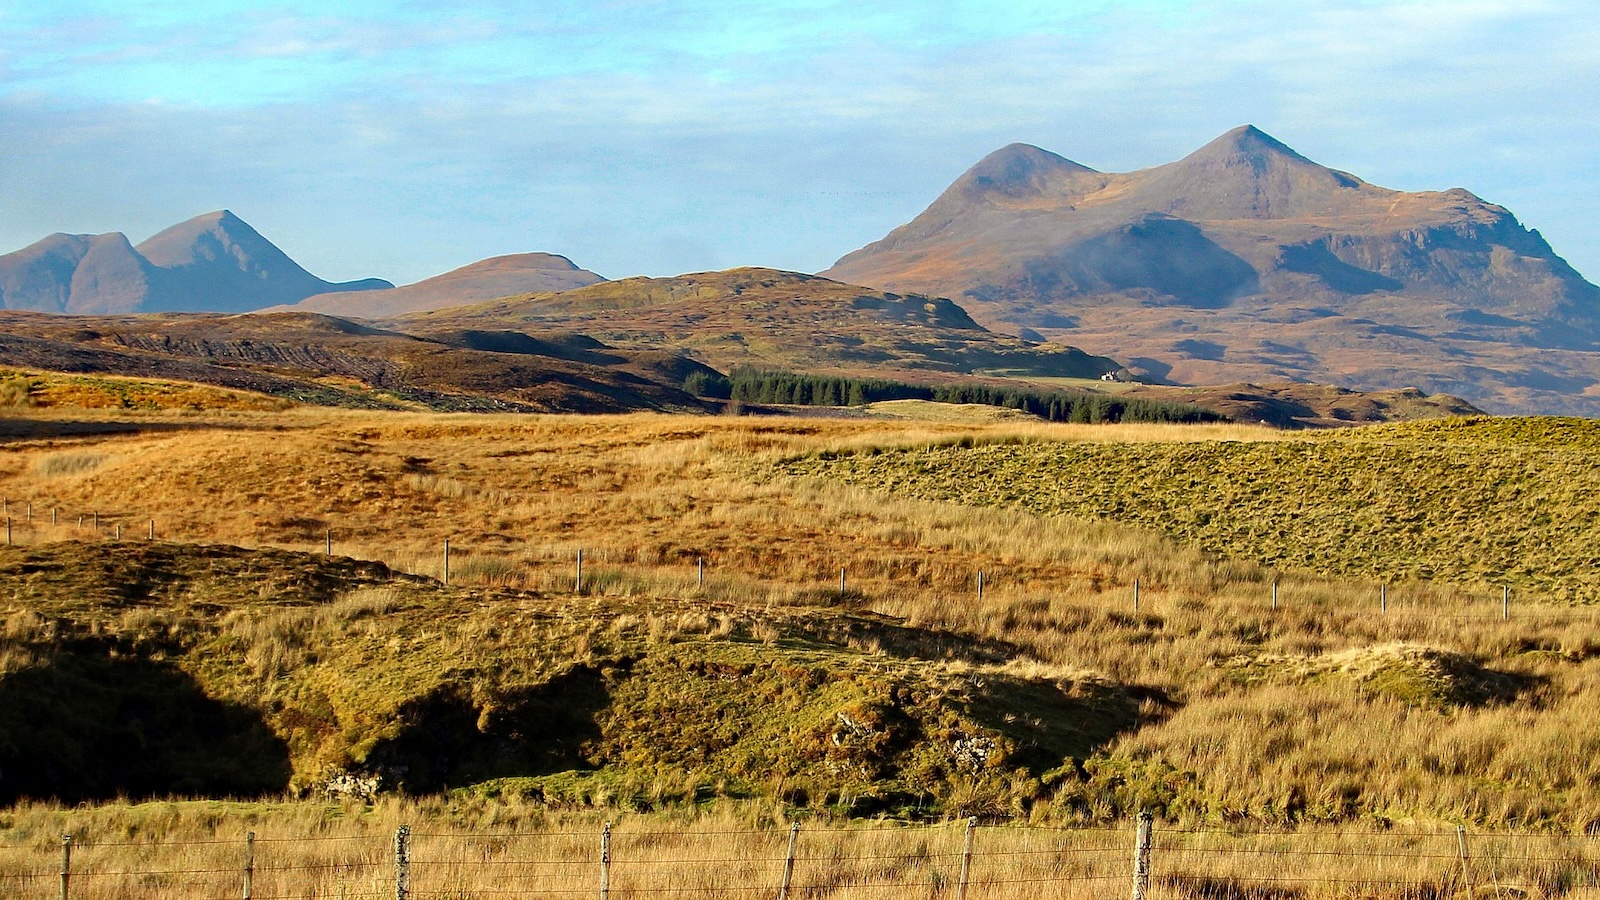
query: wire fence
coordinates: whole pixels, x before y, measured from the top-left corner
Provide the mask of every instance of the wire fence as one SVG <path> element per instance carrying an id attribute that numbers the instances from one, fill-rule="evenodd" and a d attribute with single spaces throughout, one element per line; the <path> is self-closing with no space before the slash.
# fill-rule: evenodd
<path id="1" fill-rule="evenodd" d="M 480 582 L 497 583 L 519 569 L 546 592 L 604 593 L 611 582 L 620 580 L 626 587 L 642 580 L 677 595 L 686 591 L 704 594 L 712 579 L 742 578 L 738 572 L 712 571 L 707 559 L 698 558 L 689 567 L 639 563 L 634 552 L 547 546 L 523 546 L 513 560 L 501 552 L 485 557 L 447 539 L 430 551 L 409 550 L 388 552 L 362 544 L 352 548 L 336 542 L 336 531 L 329 527 L 318 541 L 301 544 L 270 543 L 263 546 L 302 550 L 329 556 L 352 551 L 360 558 L 384 562 L 394 571 L 451 582 Z M 1259 596 L 1262 613 L 1308 611 L 1399 622 L 1423 620 L 1461 623 L 1522 622 L 1544 626 L 1600 625 L 1600 603 L 1574 602 L 1534 593 L 1523 597 L 1507 585 L 1481 592 L 1452 585 L 1411 585 L 1404 591 L 1385 583 L 1372 583 L 1370 595 L 1358 604 L 1346 596 L 1334 604 L 1307 598 L 1304 584 L 1274 580 L 1261 585 Z M 157 519 L 120 511 L 67 511 L 64 507 L 0 499 L 0 533 L 6 546 L 39 544 L 60 540 L 135 540 L 191 542 L 194 534 L 167 535 Z M 1098 586 L 1093 590 L 1099 606 L 1151 613 L 1184 595 L 1155 589 L 1136 578 L 1118 587 Z M 979 569 L 970 574 L 976 600 L 1007 583 L 1003 574 Z M 850 571 L 841 567 L 836 573 L 819 573 L 814 589 L 835 588 L 843 596 L 855 588 Z"/>
<path id="2" fill-rule="evenodd" d="M 623 827 L 519 832 L 399 830 L 340 838 L 242 835 L 238 840 L 98 841 L 87 835 L 0 845 L 0 896 L 22 900 L 176 900 L 287 900 L 291 898 L 393 898 L 397 900 L 467 900 L 474 897 L 717 898 L 780 900 L 905 896 L 959 900 L 1071 900 L 1129 895 L 1136 900 L 1176 898 L 1289 898 L 1600 897 L 1600 842 L 1589 836 L 1438 831 L 1269 831 L 1157 828 L 1145 818 L 1122 827 L 1073 829 L 966 823 L 714 830 L 639 821 Z"/>

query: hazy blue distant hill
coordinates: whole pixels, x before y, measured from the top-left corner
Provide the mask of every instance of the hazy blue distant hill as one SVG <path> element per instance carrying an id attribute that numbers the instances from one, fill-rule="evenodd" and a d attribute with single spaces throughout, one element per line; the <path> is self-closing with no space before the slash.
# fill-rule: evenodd
<path id="1" fill-rule="evenodd" d="M 377 278 L 337 284 L 313 276 L 231 211 L 224 210 L 201 215 L 167 229 L 135 247 L 119 232 L 97 235 L 53 234 L 21 250 L 0 256 L 0 307 L 53 313 L 108 314 L 171 311 L 243 312 L 300 300 L 329 291 L 361 291 L 394 287 L 391 283 Z"/>
<path id="2" fill-rule="evenodd" d="M 341 291 L 314 295 L 294 305 L 293 309 L 364 318 L 381 318 L 481 302 L 514 295 L 559 292 L 603 282 L 606 278 L 578 266 L 564 256 L 547 253 L 524 253 L 488 258 L 406 286 L 382 290 Z"/>

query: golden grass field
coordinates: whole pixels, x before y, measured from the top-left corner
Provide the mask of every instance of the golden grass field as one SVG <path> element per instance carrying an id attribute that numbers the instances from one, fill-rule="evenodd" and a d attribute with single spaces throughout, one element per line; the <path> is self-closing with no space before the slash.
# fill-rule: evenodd
<path id="1" fill-rule="evenodd" d="M 1155 807 L 1172 833 L 1159 834 L 1154 897 L 1467 897 L 1454 847 L 1456 823 L 1501 844 L 1505 868 L 1473 862 L 1474 896 L 1595 896 L 1593 831 L 1600 828 L 1600 644 L 1593 607 L 1552 580 L 1519 586 L 1508 617 L 1484 573 L 1423 580 L 1402 552 L 1343 560 L 1332 543 L 1278 566 L 1157 515 L 1128 516 L 1006 499 L 1009 486 L 1053 481 L 1065 496 L 1105 494 L 1050 475 L 1063 458 L 1142 460 L 1139 478 L 1117 470 L 1127 503 L 1182 511 L 1182 490 L 1205 491 L 1207 473 L 1245 477 L 1216 461 L 1251 453 L 1327 457 L 1350 446 L 1368 466 L 1426 456 L 1459 468 L 1488 451 L 1520 461 L 1531 485 L 1552 465 L 1580 515 L 1591 425 L 1564 430 L 1565 451 L 1543 433 L 1466 440 L 1431 426 L 1399 426 L 1311 436 L 1243 426 L 1049 425 L 1029 422 L 792 418 L 485 416 L 296 410 L 148 411 L 16 410 L 0 450 L 0 485 L 15 544 L 146 539 L 152 520 L 158 540 L 292 549 L 383 561 L 399 571 L 442 578 L 448 539 L 451 584 L 476 596 L 572 597 L 578 551 L 584 551 L 584 600 L 633 616 L 639 633 L 676 630 L 672 616 L 713 609 L 744 621 L 845 608 L 1009 649 L 1008 674 L 1115 686 L 1137 699 L 1138 721 L 1035 791 L 1010 821 L 1074 831 L 985 828 L 979 840 L 1049 861 L 1007 866 L 973 897 L 1098 897 L 1126 891 L 1134 809 Z M 494 843 L 496 832 L 559 831 L 546 853 L 571 864 L 548 889 L 590 890 L 597 876 L 585 861 L 600 821 L 614 817 L 663 883 L 686 894 L 756 881 L 770 894 L 771 858 L 792 815 L 838 829 L 826 810 L 787 810 L 770 797 L 646 815 L 617 809 L 559 811 L 471 792 L 377 803 L 113 804 L 75 809 L 28 803 L 0 814 L 0 874 L 48 864 L 64 831 L 82 836 L 86 863 L 111 871 L 217 868 L 216 896 L 237 896 L 230 863 L 247 828 L 275 838 L 352 838 L 361 860 L 339 874 L 278 875 L 277 896 L 366 896 L 379 887 L 394 826 L 451 836 L 416 846 L 438 860 L 419 896 L 491 896 L 508 882 L 480 860 L 521 859 L 517 842 Z M 797 880 L 811 897 L 882 896 L 881 878 L 928 896 L 951 896 L 949 833 L 847 828 Z M 305 659 L 267 613 L 237 632 L 255 658 Z M 1075 874 L 1107 834 L 1082 828 L 1111 828 L 1106 882 L 1021 881 L 1016 873 Z M 73 896 L 201 896 L 169 876 Z M 1544 532 L 1547 557 L 1583 571 L 1583 530 Z M 670 875 L 666 860 L 716 852 L 750 861 Z M 985 678 L 990 670 L 957 654 L 927 661 L 948 676 Z M 1423 515 L 1415 545 L 1444 556 L 1460 548 L 1450 540 Z M 1347 499 L 1302 483 L 1294 500 L 1307 510 L 1336 508 Z M 887 841 L 897 855 L 885 869 L 848 858 L 872 841 Z M 282 859 L 308 865 L 334 861 L 318 844 L 287 844 Z M 1483 524 L 1468 543 L 1517 538 L 1519 521 Z M 1340 881 L 1375 872 L 1414 884 L 1409 890 Z M 1304 837 L 1209 835 L 1209 829 L 1286 829 Z M 889 661 L 894 649 L 864 642 L 853 650 Z M 15 635 L 34 628 L 8 608 Z M 1014 468 L 972 466 L 992 456 Z M 1283 853 L 1297 839 L 1317 850 Z"/>

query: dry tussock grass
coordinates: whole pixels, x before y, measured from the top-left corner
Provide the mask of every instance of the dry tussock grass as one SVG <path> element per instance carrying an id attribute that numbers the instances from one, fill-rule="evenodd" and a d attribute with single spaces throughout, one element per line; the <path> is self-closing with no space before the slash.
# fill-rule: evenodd
<path id="1" fill-rule="evenodd" d="M 398 822 L 413 826 L 413 884 L 418 896 L 478 897 L 518 890 L 534 893 L 587 893 L 597 880 L 599 814 L 528 814 L 511 804 L 491 800 L 488 809 L 462 811 L 460 805 L 379 803 L 375 808 L 174 804 L 128 839 L 98 825 L 107 812 L 141 815 L 140 809 L 14 811 L 0 853 L 0 877 L 22 887 L 10 897 L 53 897 L 59 833 L 72 833 L 76 839 L 74 898 L 227 896 L 239 888 L 245 828 L 257 832 L 255 896 L 393 896 L 390 839 Z M 1464 896 L 1455 832 L 1447 830 L 1344 831 L 1312 827 L 1281 833 L 1163 830 L 1156 837 L 1154 898 L 1257 896 L 1252 891 L 1286 889 L 1299 898 Z M 613 838 L 613 889 L 622 895 L 681 891 L 684 896 L 772 896 L 781 870 L 785 832 L 778 824 L 715 813 L 703 817 L 622 815 Z M 819 897 L 879 896 L 885 888 L 952 897 L 960 857 L 959 829 L 949 826 L 905 828 L 875 822 L 843 827 L 820 821 L 803 830 L 794 884 L 801 895 Z M 1011 826 L 980 830 L 974 856 L 971 895 L 994 898 L 1107 896 L 1107 884 L 1127 885 L 1133 835 L 1128 827 L 1060 830 Z M 1470 835 L 1469 878 L 1489 896 L 1595 898 L 1597 847 L 1592 838 L 1504 834 Z"/>
<path id="2" fill-rule="evenodd" d="M 1169 548 L 1134 533 L 1085 524 L 1088 542 L 1051 525 L 1051 540 L 1018 542 L 1041 522 L 930 504 L 892 505 L 864 491 L 752 479 L 751 471 L 765 457 L 889 444 L 911 446 L 963 439 L 1004 441 L 1070 438 L 1152 440 L 1222 434 L 1211 428 L 1191 432 L 1164 426 L 950 426 L 811 420 L 804 422 L 653 417 L 460 419 L 441 416 L 378 417 L 315 411 L 282 419 L 297 427 L 268 433 L 233 429 L 117 440 L 118 466 L 98 477 L 84 464 L 77 484 L 49 484 L 45 476 L 102 450 L 18 447 L 0 457 L 0 489 L 19 502 L 70 510 L 64 524 L 76 528 L 76 512 L 99 510 L 103 525 L 143 526 L 153 517 L 163 538 L 313 548 L 331 528 L 338 552 L 381 558 L 429 574 L 442 574 L 442 541 L 449 537 L 464 566 L 457 575 L 511 584 L 520 568 L 529 587 L 543 584 L 549 567 L 563 568 L 580 547 L 598 564 L 680 569 L 703 557 L 714 569 L 768 582 L 808 583 L 844 565 L 858 581 L 914 568 L 917 581 L 952 586 L 976 572 L 974 556 L 991 555 L 1050 566 L 1123 566 L 1119 559 L 1165 557 Z M 1194 558 L 1162 565 L 1173 577 Z M 504 559 L 506 566 L 468 562 L 473 557 Z M 59 530 L 37 535 L 42 539 L 72 536 Z"/>
<path id="3" fill-rule="evenodd" d="M 62 451 L 38 456 L 33 462 L 33 470 L 42 478 L 53 478 L 83 474 L 95 470 L 107 461 L 110 455 L 102 452 L 83 450 L 85 451 Z"/>
<path id="4" fill-rule="evenodd" d="M 1600 696 L 1600 645 L 1590 611 L 1520 604 L 1509 621 L 1499 621 L 1499 599 L 1420 581 L 1392 586 L 1382 615 L 1374 582 L 1283 572 L 1211 557 L 1148 532 L 1102 522 L 898 498 L 865 487 L 772 475 L 772 463 L 801 455 L 933 447 L 954 443 L 1280 441 L 1289 436 L 1244 426 L 1096 426 L 661 417 L 470 417 L 361 414 L 314 410 L 263 420 L 235 414 L 223 429 L 14 445 L 0 449 L 0 491 L 13 502 L 63 509 L 60 526 L 18 522 L 18 541 L 87 538 L 76 512 L 99 509 L 103 532 L 118 523 L 137 536 L 152 517 L 162 538 L 317 550 L 331 528 L 335 553 L 382 560 L 403 571 L 442 576 L 444 539 L 452 541 L 452 581 L 557 592 L 576 590 L 576 551 L 585 551 L 583 591 L 602 598 L 640 596 L 682 600 L 684 615 L 621 618 L 610 627 L 663 635 L 727 627 L 706 610 L 716 603 L 758 608 L 848 602 L 926 626 L 992 639 L 1011 649 L 1014 669 L 1111 680 L 1169 700 L 1175 708 L 1107 750 L 1113 759 L 1160 761 L 1150 779 L 1167 784 L 1169 814 L 1192 821 L 1345 819 L 1369 814 L 1582 830 L 1600 825 L 1600 742 L 1589 725 Z M 1358 662 L 1372 670 L 1371 648 L 1399 643 L 1462 655 L 1516 685 L 1506 696 L 1444 704 L 1371 691 L 1363 680 L 1316 677 Z M 380 614 L 388 601 L 376 593 L 315 610 L 239 620 L 257 678 L 307 662 L 317 629 Z M 43 474 L 51 455 L 108 453 L 111 445 L 119 463 L 59 478 Z M 384 806 L 382 831 L 401 814 Z M 838 596 L 839 569 L 847 572 L 848 593 Z"/>
<path id="5" fill-rule="evenodd" d="M 61 833 L 74 836 L 72 897 L 87 900 L 133 897 L 155 899 L 241 896 L 246 855 L 245 831 L 254 832 L 253 897 L 394 897 L 394 831 L 409 825 L 412 897 L 460 899 L 515 894 L 582 895 L 598 890 L 603 816 L 593 813 L 562 813 L 505 802 L 384 801 L 372 806 L 167 803 L 77 811 L 35 805 L 12 810 L 0 860 L 7 896 L 27 900 L 57 897 Z M 1152 861 L 1151 900 L 1209 897 L 1404 898 L 1467 896 L 1592 898 L 1597 846 L 1591 840 L 1522 835 L 1469 836 L 1469 863 L 1463 873 L 1454 830 L 1341 831 L 1311 829 L 1289 833 L 1157 830 Z M 614 896 L 772 897 L 782 880 L 790 832 L 779 811 L 746 804 L 688 817 L 619 815 L 612 825 L 610 886 Z M 930 826 L 806 822 L 797 836 L 791 896 L 847 900 L 885 896 L 955 897 L 965 841 L 960 821 Z M 966 895 L 977 900 L 1087 899 L 1121 895 L 1131 882 L 1134 837 L 1131 827 L 1067 830 L 1002 824 L 976 830 Z"/>

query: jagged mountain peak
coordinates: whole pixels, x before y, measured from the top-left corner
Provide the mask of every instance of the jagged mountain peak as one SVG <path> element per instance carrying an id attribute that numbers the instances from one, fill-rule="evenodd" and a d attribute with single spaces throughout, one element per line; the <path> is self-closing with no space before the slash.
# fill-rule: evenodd
<path id="1" fill-rule="evenodd" d="M 224 209 L 197 216 L 163 230 L 137 246 L 137 250 L 155 265 L 165 268 L 172 268 L 216 261 L 224 256 L 232 256 L 242 268 L 289 267 L 304 273 L 302 268 L 247 223 L 229 210 Z"/>
<path id="2" fill-rule="evenodd" d="M 1230 155 L 1263 156 L 1278 156 L 1314 165 L 1311 161 L 1287 145 L 1253 125 L 1245 124 L 1229 130 L 1191 153 L 1184 159 L 1189 160 L 1213 159 Z"/>
<path id="3" fill-rule="evenodd" d="M 362 290 L 393 287 L 387 280 L 371 279 L 336 285 L 315 277 L 229 209 L 205 213 L 168 228 L 134 247 L 121 232 L 93 235 L 54 234 L 22 250 L 0 256 L 0 307 L 71 313 L 116 313 L 170 311 L 242 312 L 280 303 L 290 303 L 331 289 Z"/>
<path id="4" fill-rule="evenodd" d="M 1530 410 L 1600 412 L 1600 289 L 1588 283 L 1508 211 L 1463 190 L 1404 192 L 1382 188 L 1309 159 L 1258 127 L 1243 124 L 1172 163 L 1125 173 L 1075 173 L 1076 189 L 1012 200 L 994 195 L 970 199 L 953 185 L 912 221 L 841 259 L 821 275 L 882 289 L 958 298 L 986 328 L 1027 329 L 1138 363 L 1156 377 L 1188 383 L 1291 378 L 1371 389 L 1414 386 L 1461 395 L 1494 411 Z M 1028 149 L 1013 146 L 982 166 L 1029 157 Z M 1579 361 L 1530 351 L 1594 354 Z"/>
<path id="5" fill-rule="evenodd" d="M 1316 163 L 1253 125 L 1242 125 L 1223 134 L 1176 162 L 1130 174 L 1136 183 L 1132 194 L 1145 209 L 1197 220 L 1269 219 L 1339 215 L 1377 195 L 1392 194 L 1351 175 Z"/>

